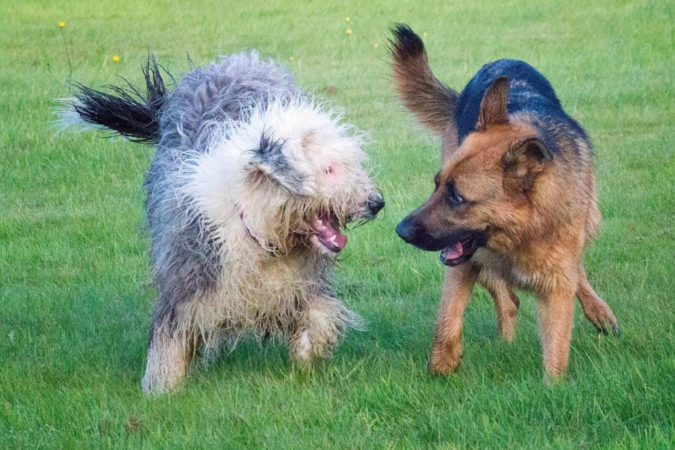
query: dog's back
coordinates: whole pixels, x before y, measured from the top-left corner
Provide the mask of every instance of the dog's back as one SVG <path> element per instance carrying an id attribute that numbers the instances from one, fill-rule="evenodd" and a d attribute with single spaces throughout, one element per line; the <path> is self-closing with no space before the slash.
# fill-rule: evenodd
<path id="1" fill-rule="evenodd" d="M 565 112 L 550 82 L 538 71 L 526 62 L 510 59 L 501 59 L 484 65 L 469 82 L 457 98 L 455 114 L 458 142 L 458 147 L 470 133 L 474 132 L 478 121 L 481 102 L 488 88 L 500 77 L 507 77 L 509 81 L 507 108 L 509 115 L 519 116 L 536 128 L 542 140 L 553 156 L 562 153 L 566 156 L 558 162 L 566 167 L 567 174 L 579 177 L 578 183 L 585 185 L 590 198 L 586 205 L 588 209 L 587 215 L 586 238 L 588 242 L 596 237 L 601 218 L 597 203 L 592 147 L 586 133 L 579 123 Z"/>
<path id="2" fill-rule="evenodd" d="M 159 152 L 165 147 L 172 150 L 185 149 L 192 151 L 203 151 L 209 142 L 210 134 L 214 127 L 226 120 L 239 121 L 246 110 L 255 105 L 259 108 L 264 108 L 271 100 L 290 99 L 301 94 L 294 85 L 291 73 L 277 63 L 260 59 L 257 52 L 232 54 L 206 67 L 197 68 L 183 77 L 174 91 L 169 94 L 160 114 L 160 128 L 161 136 Z"/>
<path id="3" fill-rule="evenodd" d="M 507 107 L 510 115 L 520 113 L 526 115 L 532 119 L 538 119 L 534 125 L 542 129 L 542 136 L 547 136 L 552 125 L 565 127 L 570 132 L 585 140 L 587 139 L 584 131 L 576 121 L 566 114 L 553 88 L 546 78 L 532 66 L 522 61 L 510 59 L 502 59 L 484 65 L 470 81 L 458 97 L 455 111 L 458 131 L 458 138 L 460 146 L 468 134 L 474 131 L 479 117 L 480 104 L 488 88 L 499 78 L 506 76 L 509 80 L 509 91 Z M 551 150 L 555 152 L 558 146 L 554 142 L 545 142 L 551 145 Z"/>

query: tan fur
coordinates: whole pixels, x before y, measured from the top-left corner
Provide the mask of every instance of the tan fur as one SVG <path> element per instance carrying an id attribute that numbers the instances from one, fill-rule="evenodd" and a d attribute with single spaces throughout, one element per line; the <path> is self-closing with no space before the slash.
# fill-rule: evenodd
<path id="1" fill-rule="evenodd" d="M 447 271 L 442 294 L 440 307 L 434 337 L 429 364 L 429 372 L 434 373 L 446 373 L 457 370 L 460 364 L 462 353 L 461 337 L 463 313 L 467 305 L 479 272 L 476 268 L 468 264 Z"/>
<path id="2" fill-rule="evenodd" d="M 507 341 L 514 340 L 519 299 L 514 289 L 528 290 L 536 295 L 540 334 L 546 375 L 554 381 L 566 372 L 573 321 L 574 297 L 578 297 L 587 318 L 599 331 L 618 330 L 616 316 L 590 286 L 583 265 L 583 251 L 597 234 L 601 219 L 597 201 L 596 183 L 590 146 L 577 132 L 567 132 L 561 123 L 551 123 L 546 136 L 541 135 L 535 118 L 524 112 L 509 113 L 507 105 L 511 83 L 524 83 L 499 76 L 483 94 L 475 129 L 459 145 L 455 110 L 458 95 L 433 77 L 422 41 L 405 24 L 393 28 L 392 54 L 395 85 L 403 102 L 420 121 L 442 136 L 442 168 L 436 178 L 436 189 L 429 199 L 400 223 L 397 232 L 407 242 L 429 251 L 445 248 L 452 255 L 446 274 L 429 364 L 430 373 L 445 374 L 458 369 L 461 361 L 462 316 L 476 282 L 486 288 L 494 300 L 500 335 Z M 455 247 L 463 239 L 467 246 L 475 244 L 462 260 L 464 246 Z M 554 142 L 555 156 L 544 142 Z M 481 244 L 465 236 L 480 236 Z M 461 200 L 451 200 L 461 193 Z"/>
<path id="3" fill-rule="evenodd" d="M 490 277 L 489 272 L 481 272 L 479 275 L 479 283 L 489 292 L 493 299 L 497 316 L 497 328 L 502 338 L 511 343 L 515 336 L 517 321 L 517 313 L 520 305 L 520 301 L 518 297 L 511 287 L 501 278 L 497 277 Z"/>
<path id="4" fill-rule="evenodd" d="M 429 67 L 427 54 L 423 46 L 406 45 L 399 41 L 390 41 L 392 53 L 394 58 L 392 65 L 395 85 L 402 100 L 407 108 L 417 112 L 417 119 L 438 134 L 446 134 L 446 128 L 452 117 L 447 113 L 451 112 L 457 99 L 457 93 L 443 84 L 434 76 Z"/>
<path id="5" fill-rule="evenodd" d="M 478 280 L 493 296 L 498 315 L 498 326 L 503 337 L 510 341 L 514 338 L 517 298 L 511 286 L 534 292 L 538 298 L 538 314 L 546 373 L 554 380 L 566 371 L 572 329 L 573 299 L 577 295 L 589 320 L 599 329 L 609 326 L 616 327 L 616 319 L 610 309 L 595 293 L 588 283 L 582 264 L 583 248 L 591 241 L 599 223 L 594 176 L 589 154 L 583 160 L 564 163 L 562 157 L 546 164 L 518 151 L 518 145 L 537 136 L 537 131 L 526 123 L 516 123 L 489 125 L 485 132 L 471 134 L 445 164 L 439 176 L 439 185 L 451 179 L 467 199 L 477 203 L 468 216 L 456 215 L 451 218 L 453 228 L 489 228 L 493 230 L 485 248 L 479 249 L 468 264 L 448 269 L 429 366 L 432 373 L 445 373 L 457 369 L 460 363 L 462 314 L 474 284 Z M 420 209 L 429 227 L 445 227 L 448 220 L 440 206 L 443 201 L 443 191 L 439 188 Z"/>

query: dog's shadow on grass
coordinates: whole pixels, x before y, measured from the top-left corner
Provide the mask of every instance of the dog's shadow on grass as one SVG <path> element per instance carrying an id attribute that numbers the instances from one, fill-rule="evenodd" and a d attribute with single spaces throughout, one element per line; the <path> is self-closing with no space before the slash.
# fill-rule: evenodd
<path id="1" fill-rule="evenodd" d="M 479 310 L 470 315 L 464 337 L 464 355 L 459 373 L 433 377 L 426 371 L 433 329 L 417 330 L 415 325 L 407 329 L 398 327 L 396 322 L 380 320 L 376 323 L 371 322 L 367 332 L 352 330 L 336 350 L 332 358 L 314 361 L 311 365 L 297 365 L 289 359 L 287 343 L 280 339 L 257 340 L 251 337 L 243 338 L 234 349 L 223 348 L 215 358 L 199 355 L 193 362 L 185 388 L 189 391 L 218 391 L 229 386 L 243 384 L 281 390 L 340 384 L 367 383 L 391 376 L 409 376 L 421 383 L 437 383 L 462 386 L 485 382 L 498 384 L 529 380 L 536 381 L 542 377 L 541 356 L 536 324 L 529 319 L 524 320 L 515 341 L 510 343 L 500 338 L 495 329 L 494 318 L 489 312 Z M 589 356 L 580 355 L 575 359 Z M 576 371 L 572 370 L 572 379 Z"/>
<path id="2" fill-rule="evenodd" d="M 419 377 L 427 377 L 427 363 L 435 319 L 435 304 L 417 311 L 418 316 L 412 318 L 410 311 L 383 304 L 374 306 L 364 317 L 365 330 L 350 330 L 335 351 L 332 358 L 315 361 L 308 366 L 298 365 L 290 361 L 287 342 L 282 338 L 256 339 L 252 336 L 245 336 L 233 347 L 223 347 L 216 355 L 199 354 L 193 362 L 190 373 L 191 384 L 197 385 L 245 380 L 249 383 L 285 383 L 289 382 L 302 384 L 330 383 L 335 379 L 346 381 L 361 377 L 365 379 L 393 372 L 413 372 Z M 510 343 L 500 338 L 496 326 L 496 319 L 491 300 L 486 293 L 478 293 L 466 311 L 463 338 L 464 355 L 459 373 L 433 379 L 443 383 L 455 376 L 470 379 L 486 379 L 497 382 L 541 377 L 541 353 L 537 330 L 534 299 L 524 298 L 525 307 L 520 312 L 516 340 Z M 576 332 L 585 334 L 594 332 L 583 325 Z M 581 338 L 579 344 L 583 346 L 588 339 Z"/>
<path id="3" fill-rule="evenodd" d="M 234 347 L 226 345 L 215 352 L 200 351 L 194 360 L 191 367 L 191 377 L 208 378 L 215 374 L 220 377 L 246 377 L 252 374 L 260 375 L 271 378 L 277 378 L 284 377 L 286 372 L 293 366 L 288 354 L 288 345 L 280 338 L 257 339 L 252 336 L 246 335 L 239 340 Z"/>

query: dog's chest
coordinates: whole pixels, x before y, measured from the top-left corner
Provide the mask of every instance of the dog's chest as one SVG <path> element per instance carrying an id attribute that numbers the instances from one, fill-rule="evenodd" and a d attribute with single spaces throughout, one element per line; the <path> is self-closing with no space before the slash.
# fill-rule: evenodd
<path id="1" fill-rule="evenodd" d="M 486 249 L 479 249 L 472 259 L 476 263 L 480 266 L 484 276 L 502 278 L 509 284 L 517 288 L 530 291 L 536 290 L 542 280 L 541 276 L 538 272 L 525 267 L 512 258 L 500 254 Z"/>
<path id="2" fill-rule="evenodd" d="M 295 309 L 310 298 L 319 294 L 323 283 L 325 269 L 322 264 L 313 263 L 306 258 L 290 256 L 263 261 L 249 265 L 226 265 L 223 271 L 220 296 L 224 307 L 232 307 L 234 303 L 242 307 L 234 309 L 247 310 L 247 314 L 266 314 L 273 311 Z"/>

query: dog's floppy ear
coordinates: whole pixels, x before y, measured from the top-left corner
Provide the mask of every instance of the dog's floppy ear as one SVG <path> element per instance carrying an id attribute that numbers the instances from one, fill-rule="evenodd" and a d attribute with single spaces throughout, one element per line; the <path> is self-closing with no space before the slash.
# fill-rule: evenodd
<path id="1" fill-rule="evenodd" d="M 309 177 L 292 165 L 288 158 L 282 151 L 285 143 L 283 140 L 273 140 L 268 134 L 263 133 L 261 137 L 259 147 L 253 150 L 252 165 L 254 169 L 251 176 L 256 178 L 256 175 L 262 175 L 275 181 L 295 195 L 310 195 L 311 192 L 306 182 Z"/>
<path id="2" fill-rule="evenodd" d="M 531 189 L 538 175 L 543 171 L 546 164 L 553 160 L 553 155 L 549 148 L 539 138 L 529 138 L 508 149 L 502 157 L 501 162 L 503 168 L 505 172 L 504 183 L 506 189 L 521 191 L 527 191 Z"/>
<path id="3" fill-rule="evenodd" d="M 480 105 L 479 118 L 476 131 L 485 131 L 488 125 L 499 125 L 509 123 L 507 106 L 509 90 L 509 80 L 505 75 L 496 79 L 485 92 Z"/>
<path id="4" fill-rule="evenodd" d="M 438 134 L 443 134 L 450 121 L 454 126 L 454 113 L 457 94 L 454 90 L 442 84 L 433 74 L 429 66 L 426 50 L 420 37 L 414 33 L 410 27 L 404 24 L 397 24 L 392 29 L 393 37 L 390 41 L 390 49 L 393 59 L 392 66 L 395 84 L 400 97 L 407 108 L 416 115 L 419 120 Z"/>

